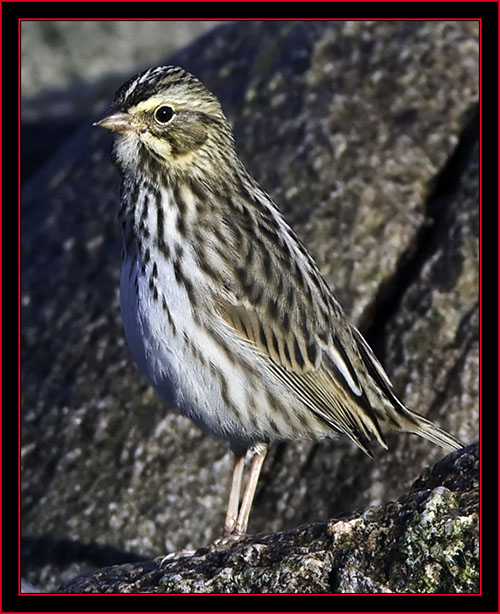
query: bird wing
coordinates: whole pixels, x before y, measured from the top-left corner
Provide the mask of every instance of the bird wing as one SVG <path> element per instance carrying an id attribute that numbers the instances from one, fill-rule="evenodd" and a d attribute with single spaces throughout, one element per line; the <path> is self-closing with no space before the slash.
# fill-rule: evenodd
<path id="1" fill-rule="evenodd" d="M 390 429 L 414 432 L 448 449 L 458 449 L 460 442 L 402 404 L 396 396 L 388 377 L 361 334 L 348 321 L 343 311 L 328 287 L 312 257 L 280 215 L 270 199 L 254 184 L 255 191 L 260 195 L 260 205 L 250 208 L 234 202 L 230 216 L 210 215 L 198 229 L 206 234 L 203 242 L 206 247 L 205 269 L 217 282 L 214 293 L 215 306 L 224 325 L 232 328 L 243 342 L 247 343 L 264 357 L 268 371 L 288 389 L 293 391 L 300 402 L 333 429 L 343 432 L 369 455 L 368 442 L 374 438 L 386 448 L 379 421 Z"/>
<path id="2" fill-rule="evenodd" d="M 235 330 L 241 338 L 251 343 L 267 359 L 268 369 L 283 385 L 294 392 L 299 400 L 319 418 L 335 430 L 343 432 L 369 455 L 368 443 L 374 437 L 386 448 L 385 442 L 376 417 L 358 376 L 362 363 L 350 325 L 313 262 L 303 263 L 293 257 L 285 267 L 275 253 L 267 253 L 260 266 L 254 256 L 253 267 L 239 267 L 232 290 L 226 291 L 218 301 L 218 311 L 223 320 Z"/>

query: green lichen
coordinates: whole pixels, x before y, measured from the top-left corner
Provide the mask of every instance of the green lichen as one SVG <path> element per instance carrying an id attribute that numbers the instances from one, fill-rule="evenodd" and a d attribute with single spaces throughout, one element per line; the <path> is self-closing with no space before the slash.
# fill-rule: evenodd
<path id="1" fill-rule="evenodd" d="M 406 564 L 407 577 L 413 579 L 405 586 L 405 592 L 424 592 L 429 593 L 442 592 L 477 592 L 479 577 L 477 565 L 478 555 L 478 547 L 476 526 L 478 521 L 476 513 L 460 515 L 460 497 L 445 488 L 441 487 L 435 489 L 421 512 L 415 512 L 402 544 L 402 554 Z"/>

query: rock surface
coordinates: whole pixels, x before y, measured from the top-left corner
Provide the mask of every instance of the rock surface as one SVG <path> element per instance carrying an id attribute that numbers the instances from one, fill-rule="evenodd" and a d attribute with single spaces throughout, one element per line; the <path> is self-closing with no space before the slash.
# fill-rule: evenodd
<path id="1" fill-rule="evenodd" d="M 21 81 L 23 97 L 35 95 L 44 90 L 53 90 L 77 82 L 90 81 L 128 70 L 135 65 L 144 66 L 151 62 L 159 62 L 177 49 L 185 46 L 203 33 L 223 22 L 202 20 L 178 21 L 90 20 L 86 21 L 66 20 L 22 20 L 21 25 Z M 38 113 L 45 113 L 45 109 L 38 109 Z"/>
<path id="2" fill-rule="evenodd" d="M 313 255 L 352 320 L 365 332 L 404 401 L 467 443 L 478 439 L 478 153 L 477 145 L 478 35 L 474 22 L 428 22 L 240 22 L 214 31 L 170 60 L 194 72 L 218 95 L 235 129 L 236 146 L 249 170 L 270 193 Z M 22 571 L 27 582 L 49 591 L 83 571 L 207 544 L 217 536 L 222 526 L 232 463 L 225 444 L 203 435 L 187 420 L 166 409 L 134 367 L 123 337 L 118 298 L 120 241 L 115 215 L 119 179 L 109 160 L 110 136 L 89 126 L 96 116 L 82 119 L 82 129 L 23 186 L 21 247 L 22 291 Z M 373 461 L 344 440 L 274 445 L 264 467 L 250 523 L 251 533 L 279 531 L 398 498 L 408 489 L 422 467 L 441 458 L 443 451 L 411 435 L 388 436 L 389 452 L 375 449 Z"/>
<path id="3" fill-rule="evenodd" d="M 368 593 L 477 593 L 479 589 L 478 474 L 478 445 L 472 445 L 447 457 L 426 470 L 407 493 L 396 501 L 379 506 L 364 508 L 330 521 L 303 525 L 293 530 L 249 537 L 229 548 L 215 547 L 202 548 L 192 554 L 175 555 L 164 561 L 160 559 L 105 568 L 79 577 L 59 588 L 60 593 Z"/>

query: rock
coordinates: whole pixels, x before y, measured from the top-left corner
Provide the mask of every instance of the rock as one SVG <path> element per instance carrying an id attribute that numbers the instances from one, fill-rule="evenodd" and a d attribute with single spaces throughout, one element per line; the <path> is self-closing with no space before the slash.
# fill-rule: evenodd
<path id="1" fill-rule="evenodd" d="M 79 82 L 91 82 L 116 73 L 126 71 L 135 65 L 145 66 L 152 62 L 158 63 L 178 48 L 185 46 L 201 34 L 223 23 L 219 21 L 177 21 L 173 22 L 157 21 L 94 20 L 82 21 L 67 20 L 51 21 L 26 20 L 21 23 L 22 44 L 21 49 L 21 76 L 23 97 L 32 96 L 44 90 L 53 90 Z M 38 109 L 39 114 L 48 110 Z"/>
<path id="2" fill-rule="evenodd" d="M 314 256 L 353 321 L 365 332 L 406 403 L 467 443 L 478 437 L 478 157 L 477 153 L 478 33 L 474 22 L 303 22 L 239 22 L 212 32 L 170 60 L 197 74 L 219 97 L 235 129 L 236 145 L 248 169 L 270 193 Z M 208 544 L 219 534 L 223 522 L 232 463 L 225 444 L 210 438 L 161 403 L 133 364 L 123 337 L 118 298 L 120 244 L 116 216 L 118 177 L 109 160 L 110 136 L 89 126 L 90 120 L 23 188 L 21 243 L 22 513 L 22 569 L 25 580 L 48 591 L 84 571 Z M 249 525 L 251 533 L 286 531 L 300 524 L 334 517 L 362 506 L 379 506 L 406 493 L 422 467 L 441 458 L 443 451 L 412 435 L 389 435 L 389 452 L 374 448 L 375 460 L 367 458 L 346 440 L 273 445 L 265 465 Z M 325 580 L 341 587 L 348 582 Z"/>
<path id="3" fill-rule="evenodd" d="M 479 591 L 478 472 L 478 448 L 477 443 L 448 456 L 425 471 L 407 494 L 390 503 L 361 509 L 330 521 L 306 524 L 287 531 L 249 537 L 228 548 L 214 547 L 202 548 L 190 555 L 180 553 L 162 562 L 161 558 L 105 568 L 76 578 L 58 589 L 59 593 L 388 593 L 471 593 Z"/>

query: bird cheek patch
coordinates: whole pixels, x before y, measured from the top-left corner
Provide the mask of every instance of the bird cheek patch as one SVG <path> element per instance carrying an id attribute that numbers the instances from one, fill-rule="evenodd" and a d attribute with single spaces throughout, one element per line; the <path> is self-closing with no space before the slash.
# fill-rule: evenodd
<path id="1" fill-rule="evenodd" d="M 173 157 L 184 156 L 197 150 L 204 144 L 207 138 L 207 132 L 205 127 L 192 121 L 179 121 L 174 128 L 169 131 L 168 138 L 170 142 Z"/>

